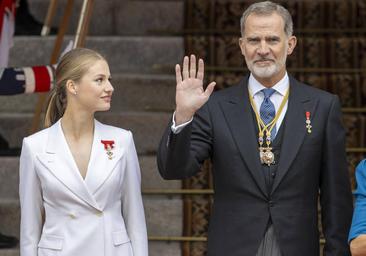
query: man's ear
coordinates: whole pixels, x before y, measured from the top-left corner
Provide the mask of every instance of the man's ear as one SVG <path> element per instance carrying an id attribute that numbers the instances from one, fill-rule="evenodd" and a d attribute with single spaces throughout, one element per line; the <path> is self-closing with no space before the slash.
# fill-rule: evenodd
<path id="1" fill-rule="evenodd" d="M 245 39 L 242 37 L 240 37 L 238 41 L 239 42 L 239 46 L 241 50 L 242 55 L 245 56 Z"/>
<path id="2" fill-rule="evenodd" d="M 287 54 L 287 55 L 291 55 L 296 46 L 297 42 L 297 40 L 296 36 L 290 36 L 287 40 L 288 45 Z"/>

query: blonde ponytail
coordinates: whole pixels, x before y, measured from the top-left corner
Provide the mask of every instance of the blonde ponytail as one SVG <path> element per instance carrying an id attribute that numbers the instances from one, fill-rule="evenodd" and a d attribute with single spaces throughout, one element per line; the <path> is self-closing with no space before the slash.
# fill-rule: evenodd
<path id="1" fill-rule="evenodd" d="M 56 121 L 62 117 L 65 111 L 67 102 L 65 87 L 61 87 L 55 86 L 51 92 L 51 93 L 48 100 L 47 108 L 45 116 L 44 126 L 47 128 L 48 127 L 55 123 Z"/>

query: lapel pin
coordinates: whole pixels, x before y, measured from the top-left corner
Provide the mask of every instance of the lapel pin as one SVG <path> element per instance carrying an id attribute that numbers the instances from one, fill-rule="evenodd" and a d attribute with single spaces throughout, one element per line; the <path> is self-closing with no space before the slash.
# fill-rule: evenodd
<path id="1" fill-rule="evenodd" d="M 101 140 L 101 142 L 104 146 L 105 151 L 106 149 L 106 153 L 107 155 L 109 160 L 111 160 L 113 157 L 113 153 L 112 151 L 114 147 L 114 141 L 112 140 Z"/>
<path id="2" fill-rule="evenodd" d="M 307 131 L 309 134 L 313 131 L 311 129 L 312 127 L 310 119 L 310 113 L 308 110 L 306 113 L 306 125 Z"/>

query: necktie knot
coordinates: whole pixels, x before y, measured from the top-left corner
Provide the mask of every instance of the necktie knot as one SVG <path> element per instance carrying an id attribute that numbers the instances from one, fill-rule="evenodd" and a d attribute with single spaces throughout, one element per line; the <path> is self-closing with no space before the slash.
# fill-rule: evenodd
<path id="1" fill-rule="evenodd" d="M 260 90 L 262 91 L 264 95 L 264 99 L 266 100 L 269 99 L 276 90 L 272 88 L 268 88 Z"/>

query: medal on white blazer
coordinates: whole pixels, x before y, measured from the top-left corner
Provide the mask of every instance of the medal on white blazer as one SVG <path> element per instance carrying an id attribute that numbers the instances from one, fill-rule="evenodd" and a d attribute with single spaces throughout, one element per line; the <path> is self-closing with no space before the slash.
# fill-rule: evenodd
<path id="1" fill-rule="evenodd" d="M 273 164 L 275 164 L 275 156 L 273 152 L 272 153 L 271 140 L 271 132 L 279 118 L 288 99 L 289 95 L 289 89 L 288 89 L 283 100 L 282 101 L 278 111 L 277 112 L 273 120 L 267 124 L 264 124 L 264 123 L 259 114 L 254 104 L 252 95 L 251 95 L 249 91 L 249 96 L 251 105 L 256 117 L 259 132 L 258 136 L 259 150 L 259 155 L 261 163 L 269 166 Z M 264 148 L 264 135 L 266 135 L 266 140 L 265 138 L 266 145 Z"/>
<path id="2" fill-rule="evenodd" d="M 114 148 L 114 141 L 112 140 L 101 140 L 101 142 L 104 146 L 105 151 L 106 149 L 106 153 L 107 155 L 109 160 L 112 160 L 114 156 L 112 151 Z"/>

